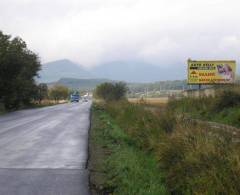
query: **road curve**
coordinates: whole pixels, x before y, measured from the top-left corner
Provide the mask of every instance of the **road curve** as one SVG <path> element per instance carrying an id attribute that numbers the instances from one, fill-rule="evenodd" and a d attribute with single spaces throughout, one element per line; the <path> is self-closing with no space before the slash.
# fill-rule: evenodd
<path id="1" fill-rule="evenodd" d="M 78 195 L 88 195 L 88 173 L 86 169 L 87 157 L 89 120 L 91 102 L 86 102 L 82 103 L 71 103 L 36 109 L 31 109 L 13 112 L 0 117 L 0 195 Z"/>

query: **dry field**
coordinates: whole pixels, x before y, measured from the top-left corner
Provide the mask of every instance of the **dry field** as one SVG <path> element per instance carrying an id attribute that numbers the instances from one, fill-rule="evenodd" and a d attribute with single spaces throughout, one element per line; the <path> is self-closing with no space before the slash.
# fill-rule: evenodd
<path id="1" fill-rule="evenodd" d="M 168 97 L 160 97 L 158 98 L 146 98 L 142 99 L 138 98 L 128 98 L 128 101 L 132 103 L 141 103 L 155 106 L 159 106 L 167 104 L 168 100 Z"/>

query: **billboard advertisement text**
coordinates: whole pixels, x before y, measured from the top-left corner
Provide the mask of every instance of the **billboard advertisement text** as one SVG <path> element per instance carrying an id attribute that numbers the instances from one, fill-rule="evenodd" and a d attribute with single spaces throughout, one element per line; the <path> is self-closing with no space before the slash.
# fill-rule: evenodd
<path id="1" fill-rule="evenodd" d="M 188 60 L 188 83 L 191 84 L 224 84 L 233 83 L 235 79 L 236 63 L 235 61 L 196 61 Z"/>

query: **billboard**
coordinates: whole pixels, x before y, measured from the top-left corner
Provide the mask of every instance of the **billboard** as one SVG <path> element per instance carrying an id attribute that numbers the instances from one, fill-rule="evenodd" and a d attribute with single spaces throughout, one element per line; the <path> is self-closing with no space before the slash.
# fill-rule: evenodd
<path id="1" fill-rule="evenodd" d="M 236 61 L 198 61 L 188 60 L 188 84 L 226 84 L 233 83 L 235 79 L 236 63 Z"/>

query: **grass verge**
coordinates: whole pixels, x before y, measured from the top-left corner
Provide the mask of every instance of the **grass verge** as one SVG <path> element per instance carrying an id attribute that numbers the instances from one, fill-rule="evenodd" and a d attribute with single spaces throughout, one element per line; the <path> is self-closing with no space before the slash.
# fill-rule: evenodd
<path id="1" fill-rule="evenodd" d="M 92 190 L 92 194 L 122 194 L 126 195 L 130 194 L 147 195 L 154 195 L 167 194 L 167 193 L 163 184 L 163 177 L 158 168 L 157 162 L 153 155 L 150 153 L 145 152 L 139 148 L 130 136 L 124 132 L 106 112 L 101 106 L 94 104 L 92 108 L 91 126 L 89 144 L 90 142 L 90 158 L 89 162 L 90 178 L 90 182 Z"/>
<path id="2" fill-rule="evenodd" d="M 168 103 L 168 107 L 178 113 L 184 113 L 188 115 L 188 116 L 192 118 L 210 121 L 221 123 L 234 126 L 240 128 L 240 86 L 235 86 L 233 87 L 225 88 L 222 90 L 216 90 L 216 97 L 204 97 L 196 98 L 192 97 L 184 98 L 177 100 L 173 100 Z"/>
<path id="3" fill-rule="evenodd" d="M 102 194 L 167 194 L 167 192 L 174 194 L 194 194 L 198 195 L 203 194 L 240 194 L 240 187 L 239 183 L 240 171 L 240 138 L 236 133 L 237 139 L 233 139 L 232 134 L 227 132 L 222 129 L 215 129 L 205 125 L 190 123 L 175 116 L 174 110 L 169 107 L 162 111 L 153 113 L 148 110 L 141 104 L 132 104 L 126 101 L 110 102 L 101 107 L 93 107 L 91 138 L 90 145 L 95 144 L 95 148 L 91 148 L 91 160 L 95 165 L 90 168 L 92 185 Z M 101 152 L 96 154 L 96 150 Z"/>

